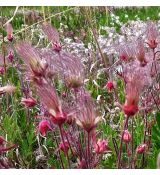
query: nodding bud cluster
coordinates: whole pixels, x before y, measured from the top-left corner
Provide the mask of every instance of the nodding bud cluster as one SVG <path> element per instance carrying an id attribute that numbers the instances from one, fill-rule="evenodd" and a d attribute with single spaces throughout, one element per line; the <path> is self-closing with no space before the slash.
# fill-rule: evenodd
<path id="1" fill-rule="evenodd" d="M 43 79 L 43 81 L 41 81 L 41 84 L 34 82 L 36 83 L 37 91 L 37 92 L 41 99 L 42 104 L 44 104 L 48 110 L 49 113 L 51 118 L 51 121 L 55 124 L 59 126 L 66 122 L 67 117 L 66 115 L 62 110 L 61 104 L 56 92 L 55 88 L 48 83 L 48 82 Z"/>
<path id="2" fill-rule="evenodd" d="M 45 120 L 43 120 L 39 123 L 38 130 L 40 131 L 41 135 L 45 137 L 47 132 L 48 131 L 53 129 L 51 127 L 49 121 Z"/>
<path id="3" fill-rule="evenodd" d="M 109 151 L 110 149 L 108 145 L 108 141 L 106 140 L 98 140 L 98 141 L 95 145 L 95 152 L 98 154 L 103 154 Z"/>
<path id="4" fill-rule="evenodd" d="M 54 28 L 53 29 L 52 25 L 46 22 L 44 24 L 43 22 L 42 29 L 47 36 L 50 42 L 51 41 L 52 42 L 53 50 L 57 52 L 60 52 L 61 50 L 61 46 L 60 42 L 59 35 L 58 31 Z"/>
<path id="5" fill-rule="evenodd" d="M 65 83 L 67 87 L 76 89 L 82 86 L 84 82 L 84 69 L 82 64 L 80 58 L 78 58 L 70 54 L 66 53 L 62 51 L 61 50 L 60 42 L 59 38 L 59 34 L 57 30 L 50 25 L 52 24 L 45 23 L 42 25 L 42 29 L 47 36 L 48 38 L 52 43 L 54 51 L 59 52 L 58 56 L 59 60 L 56 60 L 56 65 L 59 61 L 60 70 L 62 77 L 63 78 Z"/>
<path id="6" fill-rule="evenodd" d="M 76 123 L 86 131 L 89 133 L 90 132 L 95 128 L 100 120 L 100 117 L 96 116 L 95 106 L 94 105 L 91 97 L 90 94 L 84 91 L 81 91 L 80 96 L 78 98 L 77 108 L 76 115 L 75 120 L 76 118 Z"/>
<path id="7" fill-rule="evenodd" d="M 112 92 L 113 89 L 114 91 L 115 87 L 115 83 L 112 81 L 108 81 L 106 85 L 106 87 L 108 91 L 108 92 Z"/>
<path id="8" fill-rule="evenodd" d="M 144 154 L 145 153 L 147 148 L 147 144 L 142 144 L 138 146 L 136 150 L 136 153 L 139 154 Z"/>
<path id="9" fill-rule="evenodd" d="M 66 156 L 69 150 L 69 145 L 67 141 L 64 141 L 64 143 L 62 142 L 60 143 L 59 148 L 62 152 L 63 151 Z"/>
<path id="10" fill-rule="evenodd" d="M 13 29 L 11 24 L 9 23 L 7 23 L 6 28 L 7 35 L 7 39 L 11 42 L 13 41 Z"/>
<path id="11" fill-rule="evenodd" d="M 157 40 L 158 34 L 158 30 L 155 24 L 156 23 L 150 22 L 149 22 L 147 26 L 147 42 L 149 46 L 151 49 L 155 49 L 156 48 L 158 44 Z"/>
<path id="12" fill-rule="evenodd" d="M 46 62 L 40 58 L 40 56 L 37 50 L 34 48 L 28 43 L 23 42 L 21 43 L 17 46 L 17 52 L 22 58 L 25 63 L 30 71 L 31 71 L 33 78 L 38 77 L 45 77 L 46 73 L 46 70 L 48 66 Z"/>
<path id="13" fill-rule="evenodd" d="M 32 97 L 28 97 L 30 98 L 23 98 L 21 99 L 21 103 L 27 108 L 31 108 L 35 106 L 37 103 L 37 101 Z"/>
<path id="14" fill-rule="evenodd" d="M 124 142 L 128 144 L 132 139 L 132 137 L 128 130 L 124 130 L 122 141 L 123 139 L 123 143 Z"/>

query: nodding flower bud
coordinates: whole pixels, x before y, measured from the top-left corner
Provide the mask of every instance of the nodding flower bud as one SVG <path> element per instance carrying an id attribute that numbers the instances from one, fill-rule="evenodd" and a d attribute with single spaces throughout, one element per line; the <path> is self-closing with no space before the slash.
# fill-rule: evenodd
<path id="1" fill-rule="evenodd" d="M 136 43 L 136 57 L 140 63 L 140 64 L 142 67 L 146 65 L 147 63 L 145 56 L 145 52 L 144 45 L 143 41 L 139 39 Z"/>
<path id="2" fill-rule="evenodd" d="M 124 61 L 128 61 L 134 58 L 135 50 L 132 45 L 125 44 L 127 45 L 120 46 L 119 51 L 119 56 L 120 60 Z"/>
<path id="3" fill-rule="evenodd" d="M 21 103 L 27 108 L 31 108 L 35 106 L 37 103 L 37 101 L 32 97 L 28 98 L 23 98 L 21 99 Z"/>
<path id="4" fill-rule="evenodd" d="M 6 28 L 7 35 L 7 39 L 11 42 L 13 41 L 13 29 L 11 24 L 9 23 L 7 23 Z"/>
<path id="5" fill-rule="evenodd" d="M 132 104 L 130 105 L 124 105 L 123 108 L 124 113 L 128 116 L 128 117 L 133 116 L 137 113 L 139 109 L 137 105 Z"/>
<path id="6" fill-rule="evenodd" d="M 108 146 L 108 141 L 106 140 L 98 140 L 98 141 L 95 145 L 95 152 L 98 154 L 103 154 L 110 150 L 110 148 Z"/>
<path id="7" fill-rule="evenodd" d="M 123 134 L 123 138 L 122 139 L 125 143 L 129 143 L 132 139 L 131 135 L 128 130 L 125 130 Z"/>
<path id="8" fill-rule="evenodd" d="M 6 142 L 4 138 L 1 136 L 0 137 L 0 145 L 1 145 L 5 144 L 3 143 Z"/>
<path id="9" fill-rule="evenodd" d="M 37 79 L 35 78 L 45 77 L 47 68 L 48 68 L 48 65 L 46 61 L 42 59 L 41 58 L 39 53 L 38 50 L 31 46 L 29 43 L 22 42 L 18 44 L 16 48 L 17 49 L 17 53 L 21 56 L 27 67 L 31 73 L 33 77 L 34 80 L 34 78 Z"/>
<path id="10" fill-rule="evenodd" d="M 137 147 L 136 152 L 137 154 L 141 154 L 145 153 L 147 148 L 147 144 L 142 144 Z"/>
<path id="11" fill-rule="evenodd" d="M 75 113 L 75 116 L 77 125 L 78 125 L 82 128 L 89 133 L 90 132 L 94 130 L 98 124 L 101 119 L 98 115 L 97 117 L 96 110 L 93 100 L 91 96 L 88 92 L 82 91 L 81 92 L 78 97 L 77 104 L 78 105 L 77 110 Z"/>
<path id="12" fill-rule="evenodd" d="M 41 134 L 41 135 L 45 137 L 48 130 L 52 130 L 52 129 L 49 122 L 46 120 L 42 120 L 39 124 L 39 126 L 38 127 Z"/>
<path id="13" fill-rule="evenodd" d="M 47 35 L 48 39 L 52 42 L 53 50 L 57 52 L 60 52 L 62 47 L 61 47 L 60 43 L 59 34 L 57 30 L 56 28 L 55 30 L 54 26 L 53 28 L 51 24 L 44 22 L 42 26 L 42 28 L 43 32 Z"/>
<path id="14" fill-rule="evenodd" d="M 64 141 L 64 143 L 62 142 L 60 143 L 59 148 L 60 150 L 64 152 L 65 156 L 68 152 L 69 150 L 69 145 L 67 141 Z"/>
<path id="15" fill-rule="evenodd" d="M 158 31 L 156 26 L 155 23 L 151 22 L 149 24 L 148 22 L 147 31 L 147 42 L 148 44 L 151 49 L 155 49 L 156 48 L 158 44 L 157 41 Z"/>
<path id="16" fill-rule="evenodd" d="M 52 111 L 51 110 L 49 111 L 51 115 L 51 121 L 55 124 L 59 126 L 60 126 L 64 123 L 66 122 L 67 118 L 66 114 L 65 113 L 61 113 L 59 112 L 56 114 L 52 115 Z"/>
<path id="17" fill-rule="evenodd" d="M 110 92 L 115 88 L 115 83 L 111 81 L 108 81 L 106 85 L 106 87 L 109 93 Z"/>
<path id="18" fill-rule="evenodd" d="M 3 75 L 4 75 L 5 71 L 4 67 L 0 67 L 0 74 Z"/>
<path id="19" fill-rule="evenodd" d="M 53 49 L 55 52 L 60 52 L 62 48 L 61 44 L 59 43 L 52 43 Z"/>
<path id="20" fill-rule="evenodd" d="M 123 106 L 123 111 L 126 115 L 128 117 L 134 116 L 138 111 L 139 110 L 138 106 L 140 93 L 142 88 L 142 82 L 139 81 L 141 81 L 140 77 L 137 72 L 135 75 L 129 75 L 128 79 L 125 80 L 127 80 L 126 83 L 127 83 L 126 86 L 126 97 L 125 104 Z"/>
<path id="21" fill-rule="evenodd" d="M 11 50 L 8 56 L 9 61 L 12 62 L 13 62 L 14 58 L 13 52 Z"/>

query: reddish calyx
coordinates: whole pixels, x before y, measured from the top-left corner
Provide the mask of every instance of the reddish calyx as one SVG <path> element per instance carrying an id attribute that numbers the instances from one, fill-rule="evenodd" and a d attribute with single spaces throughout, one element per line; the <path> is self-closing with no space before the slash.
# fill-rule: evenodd
<path id="1" fill-rule="evenodd" d="M 124 105 L 123 108 L 124 113 L 129 117 L 132 116 L 134 116 L 138 111 L 139 110 L 137 105 Z"/>

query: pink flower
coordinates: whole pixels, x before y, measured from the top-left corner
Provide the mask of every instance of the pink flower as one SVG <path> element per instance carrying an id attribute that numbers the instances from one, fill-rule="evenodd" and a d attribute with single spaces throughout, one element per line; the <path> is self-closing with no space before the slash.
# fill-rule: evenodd
<path id="1" fill-rule="evenodd" d="M 43 105 L 47 108 L 50 115 L 51 120 L 54 124 L 61 125 L 66 121 L 67 117 L 65 113 L 63 112 L 61 104 L 56 92 L 55 88 L 49 84 L 47 83 L 49 82 L 43 81 L 42 80 L 41 84 L 37 83 L 36 85 L 38 94 L 40 97 Z"/>
<path id="2" fill-rule="evenodd" d="M 133 59 L 135 54 L 135 47 L 134 49 L 133 45 L 126 44 L 124 45 L 119 47 L 119 56 L 120 60 L 127 62 L 128 61 Z"/>
<path id="3" fill-rule="evenodd" d="M 46 71 L 48 66 L 46 62 L 45 61 L 41 59 L 39 52 L 28 43 L 23 42 L 19 43 L 17 47 L 16 46 L 17 52 L 20 55 L 27 66 L 27 67 L 32 74 L 35 79 L 39 77 L 44 77 L 46 75 Z"/>
<path id="4" fill-rule="evenodd" d="M 0 67 L 0 73 L 2 76 L 5 72 L 5 71 L 4 67 Z"/>
<path id="5" fill-rule="evenodd" d="M 145 153 L 147 146 L 146 144 L 142 144 L 138 146 L 136 150 L 137 154 L 141 154 Z"/>
<path id="6" fill-rule="evenodd" d="M 106 85 L 106 87 L 109 93 L 110 92 L 115 88 L 115 83 L 111 81 L 108 81 Z"/>
<path id="7" fill-rule="evenodd" d="M 147 39 L 148 37 L 147 42 L 148 44 L 151 49 L 155 49 L 157 47 L 158 43 L 157 44 L 158 31 L 156 26 L 155 23 L 151 22 L 149 22 L 147 26 Z"/>
<path id="8" fill-rule="evenodd" d="M 123 108 L 124 113 L 128 116 L 128 117 L 133 116 L 138 112 L 139 108 L 138 109 L 139 97 L 140 93 L 142 89 L 142 79 L 141 81 L 140 77 L 138 73 L 140 72 L 136 72 L 135 74 L 133 73 L 128 75 L 128 78 L 127 76 L 125 80 L 126 82 L 126 98 L 125 103 L 122 108 Z"/>
<path id="9" fill-rule="evenodd" d="M 51 117 L 51 121 L 55 124 L 59 126 L 60 126 L 64 123 L 66 122 L 67 118 L 66 114 L 62 113 L 57 113 L 57 114 L 53 116 L 52 114 Z"/>
<path id="10" fill-rule="evenodd" d="M 23 98 L 22 97 L 21 102 L 25 107 L 30 108 L 34 107 L 37 103 L 37 101 L 32 97 L 28 98 Z"/>
<path id="11" fill-rule="evenodd" d="M 106 140 L 98 140 L 98 141 L 95 145 L 95 152 L 98 154 L 103 154 L 110 150 L 110 148 L 108 146 L 108 141 Z"/>
<path id="12" fill-rule="evenodd" d="M 61 142 L 61 144 L 60 142 L 59 149 L 65 153 L 66 155 L 68 153 L 69 149 L 69 145 L 67 141 L 63 142 L 65 143 Z"/>
<path id="13" fill-rule="evenodd" d="M 52 26 L 51 24 L 45 22 L 44 24 L 43 22 L 42 29 L 47 36 L 50 42 L 51 40 L 53 47 L 54 51 L 59 52 L 61 51 L 61 46 L 60 42 L 59 35 L 58 31 L 53 27 Z"/>
<path id="14" fill-rule="evenodd" d="M 46 120 L 42 120 L 39 124 L 39 130 L 42 135 L 42 136 L 46 136 L 46 134 L 48 130 L 52 130 L 52 129 L 49 122 Z"/>
<path id="15" fill-rule="evenodd" d="M 144 45 L 143 41 L 139 39 L 136 43 L 136 57 L 140 63 L 140 64 L 142 67 L 146 65 L 147 63 L 145 53 Z"/>
<path id="16" fill-rule="evenodd" d="M 12 52 L 11 50 L 8 56 L 8 60 L 9 58 L 10 62 L 13 62 L 14 58 L 14 56 Z"/>
<path id="17" fill-rule="evenodd" d="M 76 123 L 86 131 L 89 132 L 93 131 L 97 125 L 101 118 L 100 117 L 96 115 L 96 112 L 94 104 L 92 98 L 89 93 L 85 92 L 86 91 L 81 91 L 81 93 L 79 95 L 77 104 L 77 108 L 75 113 L 75 117 Z"/>
<path id="18" fill-rule="evenodd" d="M 137 113 L 139 109 L 137 105 L 132 104 L 128 105 L 127 104 L 123 106 L 123 110 L 124 112 L 128 117 L 133 116 Z"/>
<path id="19" fill-rule="evenodd" d="M 126 143 L 129 143 L 130 142 L 132 138 L 131 135 L 128 130 L 125 130 L 123 136 L 122 140 Z"/>

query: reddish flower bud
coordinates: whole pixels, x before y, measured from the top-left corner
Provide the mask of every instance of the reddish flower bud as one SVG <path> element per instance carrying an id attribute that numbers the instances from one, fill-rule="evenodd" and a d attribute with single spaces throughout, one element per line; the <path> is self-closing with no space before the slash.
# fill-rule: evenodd
<path id="1" fill-rule="evenodd" d="M 67 95 L 64 91 L 62 94 L 63 99 L 64 97 L 65 99 Z"/>
<path id="2" fill-rule="evenodd" d="M 55 30 L 54 26 L 53 28 L 51 24 L 45 22 L 44 24 L 43 22 L 42 29 L 47 36 L 48 38 L 52 43 L 54 51 L 59 52 L 61 51 L 61 47 L 60 43 L 59 34 L 57 30 L 56 28 Z"/>
<path id="3" fill-rule="evenodd" d="M 35 106 L 37 103 L 35 99 L 31 97 L 29 98 L 23 98 L 21 99 L 21 103 L 27 108 L 31 108 Z"/>
<path id="4" fill-rule="evenodd" d="M 134 47 L 132 45 L 126 44 L 124 45 L 119 47 L 119 59 L 126 62 L 133 59 L 135 52 L 134 54 L 135 50 Z"/>
<path id="5" fill-rule="evenodd" d="M 39 124 L 39 130 L 42 135 L 42 136 L 46 136 L 46 134 L 48 130 L 52 130 L 52 129 L 49 122 L 46 120 L 42 120 Z"/>
<path id="6" fill-rule="evenodd" d="M 14 56 L 12 52 L 10 51 L 9 55 L 8 56 L 9 61 L 12 62 L 13 62 L 14 58 Z"/>
<path id="7" fill-rule="evenodd" d="M 149 46 L 151 49 L 155 49 L 156 48 L 158 44 L 157 41 L 158 31 L 156 26 L 153 22 L 149 22 L 151 23 L 148 23 L 147 30 L 147 35 L 148 41 L 147 41 Z"/>
<path id="8" fill-rule="evenodd" d="M 137 105 L 124 105 L 123 108 L 124 113 L 129 117 L 132 116 L 134 116 L 138 111 L 139 110 Z"/>
<path id="9" fill-rule="evenodd" d="M 136 57 L 140 63 L 140 64 L 143 68 L 147 63 L 145 54 L 144 43 L 143 41 L 139 39 L 136 43 Z"/>
<path id="10" fill-rule="evenodd" d="M 62 47 L 60 44 L 61 43 L 54 43 L 52 44 L 53 46 L 54 51 L 59 52 L 61 51 Z"/>
<path id="11" fill-rule="evenodd" d="M 126 143 L 129 143 L 130 142 L 132 138 L 131 135 L 128 130 L 125 130 L 123 136 L 122 140 Z"/>
<path id="12" fill-rule="evenodd" d="M 110 92 L 115 88 L 114 82 L 110 81 L 108 81 L 106 85 L 106 87 L 109 93 Z"/>
<path id="13" fill-rule="evenodd" d="M 65 143 L 61 142 L 61 144 L 60 142 L 59 149 L 65 153 L 66 155 L 68 153 L 69 149 L 69 145 L 67 141 L 63 142 Z"/>
<path id="14" fill-rule="evenodd" d="M 4 67 L 0 67 L 0 73 L 2 76 L 5 72 L 5 71 Z"/>
<path id="15" fill-rule="evenodd" d="M 64 123 L 66 122 L 67 118 L 66 114 L 62 113 L 57 113 L 55 116 L 51 115 L 51 121 L 55 124 L 59 126 L 60 126 Z"/>
<path id="16" fill-rule="evenodd" d="M 98 140 L 98 141 L 95 146 L 95 152 L 98 154 L 103 154 L 110 150 L 110 148 L 108 146 L 108 141 L 106 140 Z"/>
<path id="17" fill-rule="evenodd" d="M 138 146 L 136 150 L 137 154 L 141 154 L 145 153 L 147 146 L 146 144 L 142 144 Z"/>

